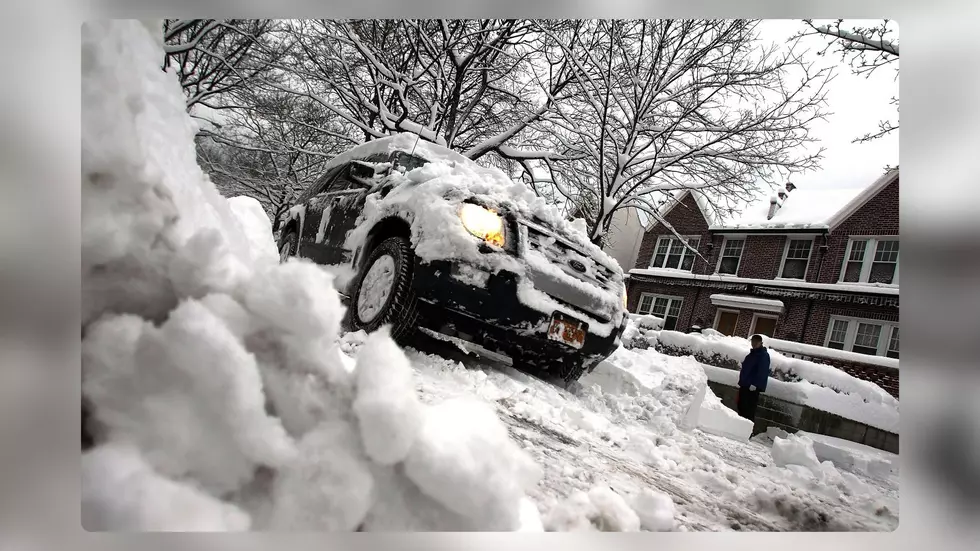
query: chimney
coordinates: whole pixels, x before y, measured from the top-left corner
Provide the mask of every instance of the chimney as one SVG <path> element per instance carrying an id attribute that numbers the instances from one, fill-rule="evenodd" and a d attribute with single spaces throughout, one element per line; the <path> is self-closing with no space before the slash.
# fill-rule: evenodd
<path id="1" fill-rule="evenodd" d="M 779 188 L 776 194 L 770 197 L 770 207 L 766 218 L 770 221 L 788 198 L 788 194 L 796 188 L 796 186 L 788 181 L 784 188 Z"/>

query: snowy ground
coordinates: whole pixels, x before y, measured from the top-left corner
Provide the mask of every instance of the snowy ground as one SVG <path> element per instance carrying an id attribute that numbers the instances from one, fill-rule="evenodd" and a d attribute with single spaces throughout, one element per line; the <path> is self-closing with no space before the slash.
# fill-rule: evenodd
<path id="1" fill-rule="evenodd" d="M 642 514 L 645 508 L 635 505 L 640 496 L 663 491 L 674 504 L 674 523 L 659 524 L 659 528 L 686 531 L 821 531 L 868 531 L 893 530 L 898 524 L 898 472 L 868 473 L 867 463 L 836 460 L 855 472 L 817 462 L 813 472 L 795 463 L 807 463 L 803 458 L 787 466 L 777 466 L 765 434 L 745 443 L 698 430 L 680 430 L 672 420 L 669 405 L 657 413 L 657 400 L 647 402 L 627 395 L 602 394 L 598 389 L 587 388 L 589 377 L 575 394 L 505 366 L 431 344 L 425 349 L 439 351 L 439 355 L 408 349 L 408 354 L 415 371 L 417 393 L 423 402 L 433 404 L 455 397 L 475 397 L 492 404 L 514 438 L 545 471 L 541 481 L 528 493 L 540 510 L 546 529 L 582 528 L 589 506 L 570 496 L 599 487 L 610 487 Z M 345 350 L 354 356 L 358 335 L 344 335 Z M 641 353 L 659 361 L 677 362 L 682 359 L 659 355 L 652 350 Z M 669 518 L 670 503 L 651 506 Z M 866 454 L 889 456 L 897 463 L 897 456 L 867 449 Z"/>

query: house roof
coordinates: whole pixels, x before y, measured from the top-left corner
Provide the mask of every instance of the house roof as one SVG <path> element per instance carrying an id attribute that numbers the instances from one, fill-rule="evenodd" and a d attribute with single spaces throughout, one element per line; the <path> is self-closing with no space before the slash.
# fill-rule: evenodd
<path id="1" fill-rule="evenodd" d="M 892 169 L 867 186 L 847 188 L 797 188 L 790 192 L 771 220 L 767 218 L 770 207 L 770 199 L 774 194 L 761 195 L 746 207 L 742 213 L 709 227 L 713 230 L 734 230 L 789 229 L 798 230 L 802 229 L 831 230 L 849 217 L 886 186 L 895 180 L 899 173 L 897 169 Z"/>
<path id="2" fill-rule="evenodd" d="M 694 193 L 686 189 L 681 190 L 674 190 L 672 193 L 672 198 L 658 208 L 658 215 L 662 219 L 668 215 L 675 207 L 683 202 L 687 195 L 691 195 L 694 199 L 706 222 L 709 226 L 713 224 L 715 217 L 706 198 L 700 193 Z M 653 228 L 660 221 L 656 220 L 652 220 L 647 229 Z"/>

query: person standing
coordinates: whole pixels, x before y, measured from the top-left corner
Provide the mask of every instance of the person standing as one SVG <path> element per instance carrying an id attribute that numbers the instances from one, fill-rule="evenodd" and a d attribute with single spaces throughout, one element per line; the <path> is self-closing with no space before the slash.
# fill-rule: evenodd
<path id="1" fill-rule="evenodd" d="M 770 372 L 770 357 L 767 349 L 763 344 L 762 335 L 756 334 L 751 337 L 751 350 L 742 363 L 739 378 L 739 387 L 736 404 L 738 414 L 742 417 L 754 422 L 756 409 L 760 393 L 765 392 Z"/>

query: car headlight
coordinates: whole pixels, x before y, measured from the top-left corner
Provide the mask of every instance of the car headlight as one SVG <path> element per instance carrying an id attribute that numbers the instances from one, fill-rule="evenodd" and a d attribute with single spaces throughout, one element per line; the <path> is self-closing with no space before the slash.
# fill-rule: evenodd
<path id="1" fill-rule="evenodd" d="M 464 203 L 461 208 L 459 214 L 463 226 L 473 235 L 495 246 L 503 247 L 505 242 L 503 219 L 494 211 L 472 203 Z"/>

